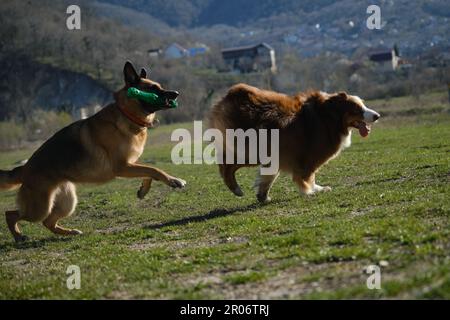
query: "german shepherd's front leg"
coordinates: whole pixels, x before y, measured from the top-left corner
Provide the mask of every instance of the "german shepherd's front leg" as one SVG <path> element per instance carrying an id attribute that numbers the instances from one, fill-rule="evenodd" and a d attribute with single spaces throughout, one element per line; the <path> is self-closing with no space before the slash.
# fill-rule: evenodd
<path id="1" fill-rule="evenodd" d="M 182 188 L 186 185 L 186 181 L 169 175 L 165 172 L 159 169 L 149 166 L 141 164 L 127 164 L 127 165 L 119 169 L 116 175 L 120 177 L 135 178 L 150 178 L 154 180 L 161 181 L 171 187 L 176 188 Z M 144 181 L 147 185 L 146 187 L 143 184 L 144 190 L 150 188 L 150 184 Z"/>
<path id="2" fill-rule="evenodd" d="M 144 178 L 142 182 L 141 186 L 137 193 L 137 197 L 140 199 L 143 199 L 149 191 L 151 187 L 152 179 L 150 178 Z"/>

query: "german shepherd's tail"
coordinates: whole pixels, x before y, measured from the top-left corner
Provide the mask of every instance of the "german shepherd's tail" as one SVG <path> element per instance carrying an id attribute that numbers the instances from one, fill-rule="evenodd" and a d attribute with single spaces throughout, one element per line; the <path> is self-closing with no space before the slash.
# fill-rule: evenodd
<path id="1" fill-rule="evenodd" d="M 19 187 L 22 183 L 22 176 L 23 166 L 21 166 L 13 169 L 9 171 L 0 170 L 0 190 L 12 190 Z"/>

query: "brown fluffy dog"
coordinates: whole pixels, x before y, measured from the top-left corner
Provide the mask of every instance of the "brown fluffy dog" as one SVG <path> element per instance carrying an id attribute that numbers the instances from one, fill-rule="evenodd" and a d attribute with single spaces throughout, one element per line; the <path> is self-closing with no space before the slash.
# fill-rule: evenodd
<path id="1" fill-rule="evenodd" d="M 263 90 L 244 84 L 239 84 L 232 87 L 224 98 L 214 106 L 210 114 L 210 127 L 219 129 L 225 137 L 225 129 L 279 129 L 279 165 L 281 170 L 291 173 L 294 181 L 303 193 L 310 194 L 321 191 L 332 190 L 328 187 L 323 187 L 315 184 L 315 174 L 320 167 L 328 161 L 339 154 L 341 149 L 350 145 L 351 128 L 357 128 L 362 137 L 366 137 L 369 133 L 370 129 L 368 124 L 378 120 L 379 114 L 365 106 L 360 98 L 343 93 L 329 94 L 321 92 L 311 92 L 290 96 L 270 91 Z M 220 173 L 226 185 L 236 196 L 243 196 L 242 192 L 236 181 L 235 172 L 240 168 L 251 164 L 219 164 Z M 270 199 L 268 195 L 271 187 L 278 175 L 259 175 L 256 182 L 258 200 L 264 202 Z M 225 160 L 226 147 L 225 142 L 222 148 Z M 245 149 L 248 153 L 248 142 Z"/>
<path id="2" fill-rule="evenodd" d="M 7 224 L 16 242 L 25 240 L 18 227 L 17 221 L 43 222 L 44 226 L 55 234 L 68 235 L 82 234 L 79 230 L 64 228 L 57 224 L 59 220 L 72 214 L 77 204 L 75 183 L 104 183 L 117 177 L 136 178 L 144 178 L 138 197 L 143 198 L 148 191 L 152 180 L 158 180 L 174 188 L 181 188 L 185 186 L 185 181 L 170 175 L 156 168 L 135 163 L 143 152 L 147 137 L 147 128 L 152 126 L 156 111 L 169 108 L 169 101 L 177 98 L 179 92 L 165 90 L 157 83 L 146 78 L 146 72 L 143 68 L 139 77 L 130 61 L 124 67 L 125 86 L 114 94 L 115 102 L 107 106 L 91 117 L 74 123 L 62 129 L 49 139 L 36 151 L 25 165 L 9 171 L 0 171 L 0 189 L 12 189 L 20 186 L 17 199 L 18 210 L 5 212 Z M 135 99 L 127 98 L 126 92 L 129 87 L 135 87 L 141 90 L 158 94 L 166 99 L 166 106 L 153 106 Z"/>

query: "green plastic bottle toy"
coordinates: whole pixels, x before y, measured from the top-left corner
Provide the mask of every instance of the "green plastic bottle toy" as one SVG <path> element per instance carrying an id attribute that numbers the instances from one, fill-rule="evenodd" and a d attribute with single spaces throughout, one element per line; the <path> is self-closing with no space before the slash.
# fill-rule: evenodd
<path id="1" fill-rule="evenodd" d="M 156 94 L 148 92 L 143 91 L 133 87 L 129 87 L 127 91 L 127 97 L 131 98 L 135 98 L 139 100 L 143 101 L 155 106 L 165 106 L 167 103 L 166 99 L 160 97 Z M 173 100 L 169 100 L 169 107 L 172 108 L 176 108 L 178 105 L 177 101 Z"/>

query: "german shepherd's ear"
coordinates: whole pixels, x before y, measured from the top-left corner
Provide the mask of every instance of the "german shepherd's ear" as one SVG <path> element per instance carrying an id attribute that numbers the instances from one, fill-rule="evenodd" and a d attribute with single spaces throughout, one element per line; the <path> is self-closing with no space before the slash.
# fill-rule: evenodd
<path id="1" fill-rule="evenodd" d="M 348 98 L 348 96 L 346 92 L 339 92 L 337 95 L 340 99 L 345 100 L 349 99 Z"/>
<path id="2" fill-rule="evenodd" d="M 147 76 L 147 72 L 145 68 L 142 68 L 140 72 L 140 78 L 146 78 Z"/>
<path id="3" fill-rule="evenodd" d="M 126 61 L 125 65 L 123 70 L 125 83 L 129 86 L 131 86 L 136 85 L 139 81 L 140 78 L 139 77 L 133 65 L 130 61 Z"/>
<path id="4" fill-rule="evenodd" d="M 159 126 L 160 122 L 159 119 L 155 118 L 154 118 L 153 122 L 152 120 L 151 128 L 155 128 Z"/>

